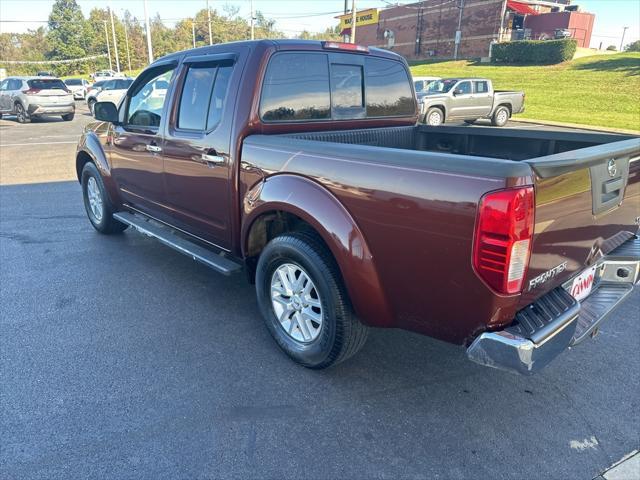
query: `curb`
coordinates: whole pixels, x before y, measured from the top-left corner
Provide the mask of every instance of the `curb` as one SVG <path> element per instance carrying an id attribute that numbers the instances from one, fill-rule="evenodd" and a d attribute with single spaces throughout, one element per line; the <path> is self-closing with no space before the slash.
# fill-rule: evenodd
<path id="1" fill-rule="evenodd" d="M 588 125 L 568 123 L 534 119 L 513 117 L 511 121 L 523 123 L 532 123 L 545 125 L 579 129 L 596 131 L 601 132 L 620 133 L 625 134 L 640 135 L 640 130 L 621 129 L 617 128 L 603 127 Z"/>

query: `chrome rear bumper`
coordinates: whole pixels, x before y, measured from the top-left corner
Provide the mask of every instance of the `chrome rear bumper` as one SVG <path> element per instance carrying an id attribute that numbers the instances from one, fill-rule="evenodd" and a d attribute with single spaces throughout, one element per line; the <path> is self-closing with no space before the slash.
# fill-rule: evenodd
<path id="1" fill-rule="evenodd" d="M 568 347 L 576 345 L 597 332 L 600 325 L 631 292 L 640 279 L 640 238 L 636 236 L 623 244 L 598 262 L 598 279 L 589 296 L 580 302 L 576 301 L 564 288 L 558 287 L 519 312 L 513 325 L 501 331 L 481 333 L 466 350 L 469 359 L 482 365 L 527 375 L 535 373 L 543 368 Z"/>

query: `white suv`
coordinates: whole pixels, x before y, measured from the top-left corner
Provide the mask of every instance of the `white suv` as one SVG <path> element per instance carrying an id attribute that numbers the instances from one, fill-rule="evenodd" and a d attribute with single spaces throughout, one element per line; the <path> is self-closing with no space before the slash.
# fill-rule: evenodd
<path id="1" fill-rule="evenodd" d="M 0 82 L 0 117 L 4 114 L 15 114 L 19 123 L 29 123 L 31 119 L 44 115 L 61 115 L 64 121 L 72 121 L 75 113 L 75 104 L 73 95 L 61 79 L 50 77 L 10 77 Z"/>

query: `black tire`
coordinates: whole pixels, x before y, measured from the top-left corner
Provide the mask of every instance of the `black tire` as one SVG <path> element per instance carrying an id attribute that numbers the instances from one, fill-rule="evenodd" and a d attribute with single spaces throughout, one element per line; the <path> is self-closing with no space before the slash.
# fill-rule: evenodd
<path id="1" fill-rule="evenodd" d="M 355 316 L 335 260 L 326 247 L 313 234 L 306 232 L 295 232 L 279 236 L 269 242 L 259 257 L 256 273 L 256 289 L 259 306 L 267 327 L 279 347 L 294 361 L 308 368 L 321 369 L 329 367 L 347 359 L 359 351 L 366 341 L 368 330 Z M 294 264 L 302 269 L 312 281 L 318 293 L 324 314 L 318 337 L 308 343 L 300 342 L 289 335 L 276 317 L 271 298 L 271 282 L 276 269 L 286 263 Z"/>
<path id="2" fill-rule="evenodd" d="M 430 126 L 438 126 L 443 124 L 445 120 L 444 117 L 444 113 L 441 108 L 435 107 L 430 107 L 424 117 L 424 123 Z"/>
<path id="3" fill-rule="evenodd" d="M 89 99 L 87 103 L 87 105 L 91 115 L 93 116 L 94 114 L 94 108 L 96 101 L 95 99 Z"/>
<path id="4" fill-rule="evenodd" d="M 74 119 L 75 113 L 68 113 L 70 114 L 66 114 L 62 115 L 62 119 L 65 121 L 71 121 Z"/>
<path id="5" fill-rule="evenodd" d="M 16 120 L 17 118 L 18 123 L 28 123 L 32 120 L 30 116 L 25 110 L 21 103 L 16 103 L 15 106 Z"/>
<path id="6" fill-rule="evenodd" d="M 105 234 L 110 234 L 119 233 L 125 230 L 129 226 L 114 219 L 113 216 L 114 211 L 99 171 L 93 163 L 87 162 L 83 168 L 81 178 L 83 197 L 86 212 L 93 227 L 99 232 Z M 99 218 L 93 213 L 88 196 L 88 183 L 91 178 L 94 179 L 100 193 L 102 201 L 101 216 Z"/>
<path id="7" fill-rule="evenodd" d="M 511 115 L 509 108 L 505 106 L 499 106 L 495 111 L 492 117 L 491 121 L 492 125 L 497 127 L 501 127 L 505 126 L 509 119 Z"/>
<path id="8" fill-rule="evenodd" d="M 470 125 L 472 125 L 476 123 L 477 119 L 467 119 L 469 120 L 464 120 L 464 123 Z"/>

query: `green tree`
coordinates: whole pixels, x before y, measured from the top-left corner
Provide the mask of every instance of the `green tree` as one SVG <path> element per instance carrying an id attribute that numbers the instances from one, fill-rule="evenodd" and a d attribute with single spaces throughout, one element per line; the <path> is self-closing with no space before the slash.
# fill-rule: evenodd
<path id="1" fill-rule="evenodd" d="M 49 18 L 48 26 L 49 30 L 47 37 L 50 45 L 50 49 L 47 56 L 51 59 L 69 59 L 82 57 L 86 55 L 89 42 L 88 37 L 87 24 L 80 8 L 75 0 L 56 0 L 52 8 Z"/>
<path id="2" fill-rule="evenodd" d="M 640 40 L 636 40 L 636 41 L 626 45 L 624 49 L 625 51 L 630 52 L 640 52 Z"/>

